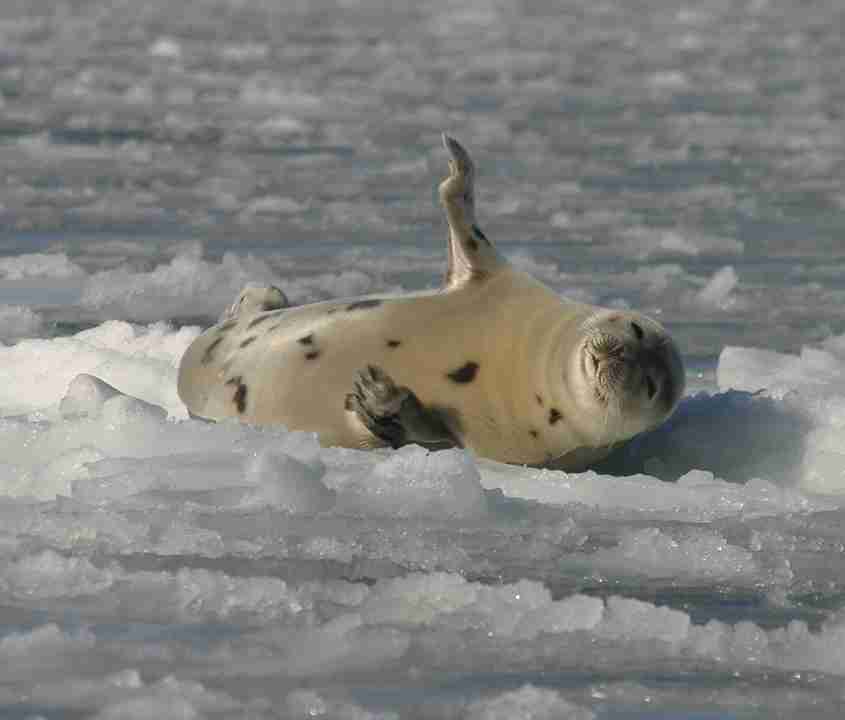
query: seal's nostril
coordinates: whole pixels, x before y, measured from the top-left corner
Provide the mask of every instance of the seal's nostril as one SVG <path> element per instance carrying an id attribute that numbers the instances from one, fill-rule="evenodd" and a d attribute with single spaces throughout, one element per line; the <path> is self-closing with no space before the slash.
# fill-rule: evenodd
<path id="1" fill-rule="evenodd" d="M 637 323 L 632 321 L 631 326 L 637 339 L 638 340 L 642 340 L 644 336 L 644 332 L 641 326 Z"/>
<path id="2" fill-rule="evenodd" d="M 646 384 L 647 394 L 649 399 L 653 399 L 653 398 L 657 392 L 657 386 L 655 382 L 651 376 L 646 375 Z"/>

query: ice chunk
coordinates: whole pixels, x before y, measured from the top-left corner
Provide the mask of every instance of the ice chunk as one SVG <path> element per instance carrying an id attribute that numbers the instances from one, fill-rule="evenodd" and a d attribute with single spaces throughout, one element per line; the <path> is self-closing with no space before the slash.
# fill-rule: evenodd
<path id="1" fill-rule="evenodd" d="M 130 688 L 122 698 L 113 700 L 94 716 L 95 720 L 142 720 L 152 718 L 163 720 L 184 720 L 207 717 L 209 713 L 220 713 L 230 716 L 250 715 L 241 703 L 224 692 L 209 690 L 200 683 L 189 680 L 181 680 L 171 675 L 167 675 L 157 682 L 137 688 Z"/>
<path id="2" fill-rule="evenodd" d="M 135 321 L 148 322 L 164 317 L 196 318 L 200 317 L 217 318 L 247 283 L 282 286 L 281 280 L 265 261 L 251 256 L 243 257 L 227 252 L 219 263 L 203 260 L 201 246 L 191 246 L 167 263 L 158 266 L 149 272 L 133 272 L 123 267 L 94 274 L 87 279 L 81 300 L 83 307 L 102 316 L 123 318 Z"/>
<path id="3" fill-rule="evenodd" d="M 63 662 L 68 659 L 63 655 L 92 649 L 96 641 L 94 635 L 86 629 L 71 633 L 63 632 L 54 622 L 38 627 L 30 631 L 11 633 L 0 639 L 0 658 L 19 671 L 29 666 L 38 666 L 40 661 L 47 659 L 52 662 Z"/>
<path id="4" fill-rule="evenodd" d="M 766 389 L 774 393 L 785 385 L 794 386 L 809 379 L 802 364 L 800 357 L 764 349 L 727 346 L 720 352 L 717 373 L 717 381 L 722 390 L 733 389 L 755 392 Z"/>
<path id="5" fill-rule="evenodd" d="M 619 637 L 624 640 L 632 640 L 641 638 L 662 640 L 677 647 L 687 638 L 691 625 L 690 618 L 686 613 L 665 607 L 661 607 L 631 598 L 613 596 L 607 599 L 606 615 L 597 630 L 600 635 Z"/>
<path id="6" fill-rule="evenodd" d="M 702 307 L 723 310 L 727 310 L 736 304 L 736 299 L 732 294 L 739 282 L 738 276 L 733 266 L 725 266 L 714 273 L 707 283 L 694 297 L 695 303 Z"/>
<path id="7" fill-rule="evenodd" d="M 289 197 L 269 196 L 264 196 L 251 201 L 243 211 L 245 222 L 253 222 L 256 215 L 260 216 L 262 215 L 269 216 L 273 219 L 278 215 L 283 215 L 299 213 L 308 207 Z"/>
<path id="8" fill-rule="evenodd" d="M 175 379 L 179 360 L 187 346 L 198 335 L 198 328 L 185 327 L 176 331 L 161 322 L 142 328 L 121 322 L 112 321 L 74 335 L 50 340 L 24 340 L 12 347 L 0 348 L 0 405 L 4 414 L 24 413 L 58 406 L 73 378 L 80 374 L 91 375 L 119 390 L 150 403 L 164 407 L 175 416 L 185 417 L 188 413 L 176 392 Z M 82 381 L 82 386 L 74 389 L 66 407 L 69 413 L 76 404 L 105 402 L 104 387 L 94 392 L 89 381 Z"/>
<path id="9" fill-rule="evenodd" d="M 463 450 L 450 450 L 431 452 L 415 445 L 403 447 L 374 466 L 371 471 L 338 487 L 344 492 L 339 501 L 370 513 L 379 512 L 402 516 L 430 515 L 452 517 L 476 516 L 486 512 L 487 504 L 478 469 L 471 455 Z"/>
<path id="10" fill-rule="evenodd" d="M 469 705 L 466 716 L 467 720 L 592 720 L 596 716 L 589 709 L 577 706 L 565 700 L 561 694 L 555 690 L 540 688 L 527 684 L 519 689 L 502 693 L 494 697 L 476 701 Z"/>
<path id="11" fill-rule="evenodd" d="M 18 280 L 30 278 L 40 278 L 63 279 L 79 277 L 84 277 L 86 274 L 83 268 L 69 259 L 65 253 L 25 253 L 18 255 L 0 258 L 0 276 L 7 280 Z"/>
<path id="12" fill-rule="evenodd" d="M 0 342 L 11 342 L 26 337 L 35 337 L 42 333 L 44 326 L 43 318 L 41 314 L 25 306 L 0 305 Z"/>
<path id="13" fill-rule="evenodd" d="M 325 466 L 319 461 L 307 464 L 287 454 L 267 450 L 259 453 L 248 461 L 246 472 L 247 483 L 258 486 L 244 498 L 245 505 L 270 505 L 294 513 L 315 513 L 329 509 L 334 505 L 336 493 L 323 483 L 322 478 L 325 473 Z"/>
<path id="14" fill-rule="evenodd" d="M 87 595 L 94 595 L 109 588 L 114 581 L 114 572 L 110 569 L 99 570 L 86 558 L 64 557 L 53 551 L 47 550 L 12 563 L 5 569 L 0 585 L 5 591 L 20 599 L 31 598 L 39 599 L 68 597 L 72 598 Z"/>
<path id="15" fill-rule="evenodd" d="M 534 638 L 540 633 L 566 633 L 581 630 L 592 630 L 601 622 L 605 609 L 603 601 L 599 598 L 576 594 L 537 608 L 526 613 L 516 626 L 514 633 L 517 637 L 526 638 Z"/>
<path id="16" fill-rule="evenodd" d="M 329 674 L 338 674 L 389 667 L 397 662 L 409 650 L 411 639 L 408 633 L 386 626 L 363 626 L 360 614 L 346 613 L 310 632 L 302 631 L 286 648 L 286 655 L 282 664 L 286 672 L 296 677 Z M 277 672 L 269 663 L 264 671 L 272 673 Z"/>
<path id="17" fill-rule="evenodd" d="M 120 394 L 118 390 L 104 381 L 90 374 L 84 373 L 78 375 L 71 381 L 65 394 L 60 403 L 59 408 L 61 414 L 66 417 L 70 417 L 78 415 L 91 416 L 98 416 L 102 411 L 104 403 L 108 400 Z"/>
<path id="18" fill-rule="evenodd" d="M 650 227 L 635 227 L 625 230 L 622 234 L 625 253 L 642 260 L 655 256 L 682 255 L 695 257 L 701 255 L 712 255 L 741 254 L 744 249 L 744 244 L 733 239 L 704 235 L 697 231 L 659 229 Z"/>
<path id="19" fill-rule="evenodd" d="M 160 37 L 149 48 L 149 53 L 156 57 L 172 59 L 177 59 L 181 57 L 182 53 L 182 49 L 180 44 L 176 39 L 169 37 Z"/>
<path id="20" fill-rule="evenodd" d="M 286 696 L 286 708 L 292 720 L 310 720 L 323 717 L 339 720 L 399 720 L 399 716 L 396 712 L 384 711 L 376 712 L 370 711 L 353 703 L 329 699 L 312 690 L 295 690 Z"/>
<path id="21" fill-rule="evenodd" d="M 657 528 L 653 527 L 623 531 L 618 549 L 603 549 L 589 556 L 590 565 L 597 568 L 611 569 L 615 575 L 640 574 L 655 577 L 707 578 L 712 580 L 754 579 L 760 571 L 751 553 L 743 548 L 731 544 L 720 534 L 704 530 L 690 530 L 685 537 L 678 538 Z"/>
<path id="22" fill-rule="evenodd" d="M 379 583 L 368 596 L 360 610 L 363 621 L 371 623 L 429 624 L 440 614 L 454 612 L 474 603 L 478 596 L 478 587 L 458 575 L 446 573 L 434 573 L 430 574 L 415 574 L 405 577 Z"/>
<path id="23" fill-rule="evenodd" d="M 30 483 L 23 483 L 20 487 L 14 488 L 10 485 L 5 488 L 10 494 L 26 495 L 41 499 L 54 499 L 57 495 L 72 496 L 75 484 L 89 476 L 89 466 L 105 458 L 105 453 L 92 445 L 83 444 L 59 453 L 56 457 L 35 468 Z"/>
<path id="24" fill-rule="evenodd" d="M 117 427 L 133 422 L 149 422 L 164 421 L 167 416 L 167 412 L 164 408 L 124 394 L 120 394 L 106 400 L 102 406 L 102 415 L 104 423 L 108 426 Z"/>

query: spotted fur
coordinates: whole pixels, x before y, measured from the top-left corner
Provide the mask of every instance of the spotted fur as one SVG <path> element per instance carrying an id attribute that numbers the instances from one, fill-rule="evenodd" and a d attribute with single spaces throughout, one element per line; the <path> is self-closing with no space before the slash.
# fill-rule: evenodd
<path id="1" fill-rule="evenodd" d="M 454 382 L 460 384 L 465 384 L 470 383 L 475 379 L 480 367 L 478 363 L 470 361 L 459 368 L 448 373 L 447 372 L 447 377 Z"/>
<path id="2" fill-rule="evenodd" d="M 233 397 L 233 401 L 239 414 L 243 414 L 246 410 L 246 404 L 248 389 L 246 385 L 242 381 L 242 376 L 234 376 L 226 381 L 226 385 L 237 386 Z"/>
<path id="3" fill-rule="evenodd" d="M 366 309 L 377 307 L 381 305 L 383 301 L 379 299 L 365 299 L 348 304 L 346 308 L 347 312 Z"/>
<path id="4" fill-rule="evenodd" d="M 248 329 L 252 329 L 258 325 L 268 321 L 276 317 L 277 315 L 271 312 L 262 314 L 255 318 L 250 321 L 248 325 Z"/>

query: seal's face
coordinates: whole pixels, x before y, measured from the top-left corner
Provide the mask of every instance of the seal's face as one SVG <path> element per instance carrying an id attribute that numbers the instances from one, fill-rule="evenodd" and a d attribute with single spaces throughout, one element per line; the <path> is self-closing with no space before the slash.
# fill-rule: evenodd
<path id="1" fill-rule="evenodd" d="M 601 311 L 586 321 L 582 327 L 583 338 L 576 348 L 573 369 L 578 378 L 576 400 L 586 417 L 596 418 L 595 428 L 584 428 L 600 437 L 605 434 L 616 438 L 629 437 L 659 424 L 671 414 L 683 394 L 684 374 L 679 352 L 665 330 L 656 322 L 635 312 Z"/>

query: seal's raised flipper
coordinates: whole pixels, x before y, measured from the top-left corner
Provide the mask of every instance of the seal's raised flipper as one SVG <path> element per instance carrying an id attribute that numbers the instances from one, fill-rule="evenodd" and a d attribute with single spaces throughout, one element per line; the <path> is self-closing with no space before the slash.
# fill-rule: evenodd
<path id="1" fill-rule="evenodd" d="M 439 184 L 439 195 L 447 216 L 449 227 L 449 241 L 448 264 L 444 287 L 450 290 L 461 286 L 472 280 L 482 280 L 507 263 L 478 226 L 475 213 L 475 167 L 466 149 L 455 139 L 444 133 L 443 142 L 451 157 L 449 164 L 450 175 Z"/>
<path id="2" fill-rule="evenodd" d="M 393 448 L 412 443 L 440 447 L 461 445 L 447 423 L 445 412 L 423 406 L 410 388 L 399 386 L 380 368 L 371 365 L 359 372 L 354 391 L 346 396 L 346 410 L 355 413 L 361 422 L 378 438 Z"/>
<path id="3" fill-rule="evenodd" d="M 281 289 L 275 286 L 265 286 L 247 285 L 242 290 L 233 304 L 222 313 L 219 322 L 223 322 L 239 315 L 253 314 L 286 308 L 289 304 L 287 298 Z"/>

